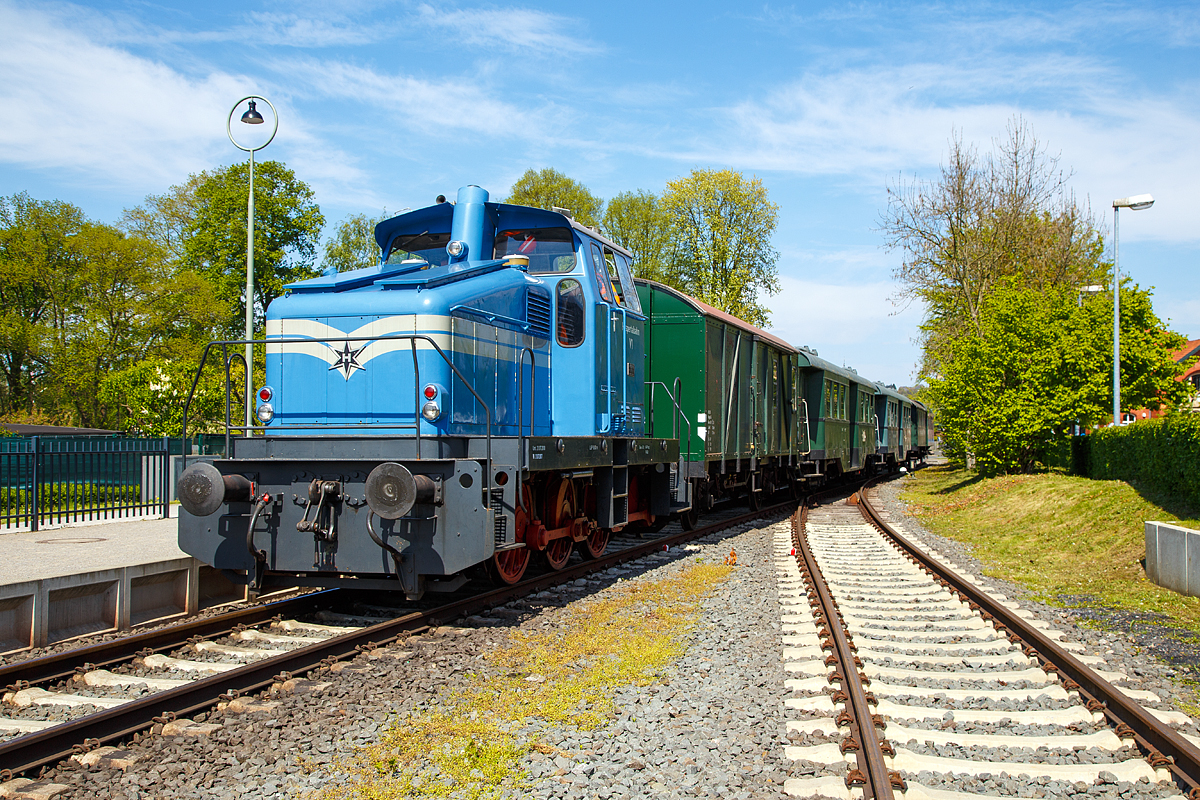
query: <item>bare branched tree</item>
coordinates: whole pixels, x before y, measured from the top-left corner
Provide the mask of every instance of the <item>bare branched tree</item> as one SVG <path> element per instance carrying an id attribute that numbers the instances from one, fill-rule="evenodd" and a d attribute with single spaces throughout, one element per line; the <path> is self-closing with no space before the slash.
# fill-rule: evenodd
<path id="1" fill-rule="evenodd" d="M 1102 239 L 1088 204 L 1080 204 L 1067 186 L 1072 173 L 1061 168 L 1059 156 L 1050 155 L 1021 118 L 1013 118 L 1004 141 L 994 142 L 993 152 L 983 157 L 956 132 L 951 137 L 949 158 L 936 181 L 900 181 L 888 187 L 889 206 L 879 222 L 888 250 L 902 249 L 905 258 L 893 275 L 901 285 L 899 301 L 923 300 L 927 315 L 923 325 L 926 371 L 936 370 L 944 342 L 964 331 L 977 330 L 981 302 L 1004 281 L 1012 281 L 1035 288 L 1092 283 L 1105 273 Z"/>

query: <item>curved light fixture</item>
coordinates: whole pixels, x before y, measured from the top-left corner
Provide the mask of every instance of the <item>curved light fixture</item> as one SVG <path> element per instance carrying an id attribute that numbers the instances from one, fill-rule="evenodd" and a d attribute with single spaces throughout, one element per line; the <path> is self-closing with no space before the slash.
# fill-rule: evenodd
<path id="1" fill-rule="evenodd" d="M 1132 210 L 1144 210 L 1150 208 L 1155 202 L 1151 194 L 1142 194 L 1125 198 L 1114 200 L 1112 205 L 1114 209 L 1121 208 L 1128 208 Z"/>
<path id="2" fill-rule="evenodd" d="M 250 100 L 249 105 L 249 109 L 241 116 L 241 122 L 248 124 L 263 124 L 265 120 L 262 116 L 256 109 L 256 104 L 254 100 Z"/>

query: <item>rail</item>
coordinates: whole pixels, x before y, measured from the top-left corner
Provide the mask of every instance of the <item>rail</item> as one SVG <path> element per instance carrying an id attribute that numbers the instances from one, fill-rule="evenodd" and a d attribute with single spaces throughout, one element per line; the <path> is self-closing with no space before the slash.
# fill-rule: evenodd
<path id="1" fill-rule="evenodd" d="M 485 507 L 490 508 L 492 469 L 492 410 L 444 351 L 431 336 L 424 334 L 391 334 L 382 336 L 332 337 L 280 337 L 268 339 L 213 341 L 205 347 L 183 410 L 182 437 L 186 442 L 188 417 L 203 370 L 214 347 L 220 346 L 225 369 L 226 389 L 226 458 L 231 456 L 230 441 L 231 431 L 241 431 L 243 436 L 249 436 L 262 427 L 232 425 L 230 403 L 230 367 L 234 358 L 245 359 L 240 354 L 228 355 L 229 347 L 240 345 L 275 345 L 309 343 L 340 343 L 386 341 L 410 341 L 414 366 L 414 423 L 410 425 L 398 422 L 354 424 L 354 428 L 402 430 L 414 428 L 417 458 L 421 457 L 420 367 L 417 356 L 417 341 L 428 342 L 486 413 L 486 466 L 484 480 Z M 344 423 L 272 424 L 270 430 L 315 430 L 340 425 L 344 427 Z M 187 454 L 183 453 L 183 468 L 187 466 Z M 248 396 L 244 402 L 251 402 Z"/>
<path id="2" fill-rule="evenodd" d="M 859 508 L 863 515 L 927 572 L 974 607 L 979 607 L 985 620 L 993 621 L 998 632 L 1010 632 L 1009 640 L 1019 640 L 1034 651 L 1046 671 L 1060 674 L 1065 688 L 1079 693 L 1089 709 L 1101 711 L 1119 731 L 1126 726 L 1153 766 L 1169 768 L 1178 782 L 1195 797 L 1200 796 L 1200 749 L 1129 697 L 1027 621 L 969 582 L 963 577 L 931 557 L 888 524 L 866 498 L 867 490 L 883 477 L 877 476 L 866 483 L 859 495 Z"/>
<path id="3" fill-rule="evenodd" d="M 855 649 L 848 638 L 840 612 L 810 548 L 804 530 L 806 507 L 802 506 L 792 518 L 792 538 L 799 564 L 808 578 L 811 596 L 815 595 L 813 616 L 824 623 L 821 635 L 827 637 L 822 649 L 832 649 L 840 668 L 841 693 L 845 696 L 850 717 L 851 737 L 843 743 L 843 751 L 856 750 L 858 754 L 858 769 L 847 776 L 847 783 L 862 781 L 863 796 L 877 800 L 893 800 L 893 774 L 888 770 L 863 682 L 856 668 Z"/>

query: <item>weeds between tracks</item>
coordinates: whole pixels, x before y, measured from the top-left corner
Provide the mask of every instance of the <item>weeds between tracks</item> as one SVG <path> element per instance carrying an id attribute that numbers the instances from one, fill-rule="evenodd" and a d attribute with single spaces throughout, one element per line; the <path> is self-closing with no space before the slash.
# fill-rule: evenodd
<path id="1" fill-rule="evenodd" d="M 527 781 L 520 759 L 531 749 L 557 755 L 557 749 L 537 740 L 530 727 L 568 725 L 588 730 L 601 726 L 614 716 L 613 690 L 621 686 L 650 684 L 683 653 L 700 612 L 700 602 L 733 571 L 734 567 L 696 560 L 672 576 L 660 580 L 622 582 L 589 599 L 581 600 L 559 613 L 551 628 L 543 631 L 516 630 L 508 635 L 506 646 L 490 652 L 480 673 L 467 677 L 471 688 L 445 692 L 436 704 L 392 724 L 378 742 L 361 750 L 351 762 L 334 765 L 343 773 L 318 795 L 323 800 L 352 797 L 367 800 L 413 797 L 491 798 L 519 791 Z"/>

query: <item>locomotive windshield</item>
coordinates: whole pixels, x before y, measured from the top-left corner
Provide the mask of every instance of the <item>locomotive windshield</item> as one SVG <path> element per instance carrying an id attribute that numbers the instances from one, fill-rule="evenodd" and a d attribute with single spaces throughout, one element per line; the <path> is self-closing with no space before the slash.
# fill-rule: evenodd
<path id="1" fill-rule="evenodd" d="M 415 259 L 427 262 L 430 266 L 442 266 L 448 263 L 449 259 L 446 247 L 450 239 L 450 233 L 432 233 L 428 231 L 419 234 L 402 234 L 393 239 L 386 264 L 400 264 L 406 261 Z"/>
<path id="2" fill-rule="evenodd" d="M 528 270 L 530 274 L 571 272 L 574 268 L 576 261 L 574 239 L 568 227 L 500 231 L 495 240 L 494 257 L 499 259 L 509 255 L 522 255 L 530 257 Z"/>

